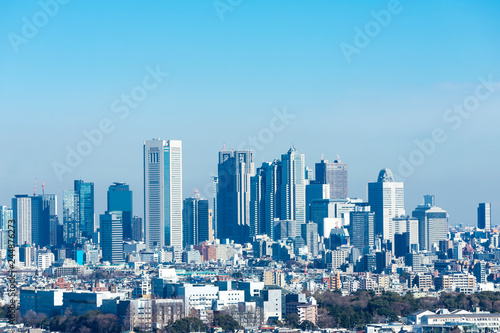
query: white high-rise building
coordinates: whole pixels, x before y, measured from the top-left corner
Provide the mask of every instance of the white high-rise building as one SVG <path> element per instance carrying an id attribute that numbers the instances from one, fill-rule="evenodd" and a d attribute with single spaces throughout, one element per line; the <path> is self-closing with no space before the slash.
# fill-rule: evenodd
<path id="1" fill-rule="evenodd" d="M 393 222 L 393 218 L 398 216 L 405 215 L 404 204 L 404 182 L 395 182 L 391 170 L 387 169 L 382 169 L 379 174 L 377 182 L 372 182 L 368 183 L 368 200 L 372 210 L 375 214 L 375 233 L 378 235 L 382 235 L 383 239 L 394 242 L 394 236 L 395 230 Z"/>
<path id="2" fill-rule="evenodd" d="M 0 228 L 3 232 L 0 232 L 0 250 L 7 250 L 8 246 L 8 240 L 9 220 L 13 220 L 13 210 L 10 208 L 6 206 L 0 206 Z"/>
<path id="3" fill-rule="evenodd" d="M 412 216 L 418 219 L 419 227 L 419 244 L 420 250 L 429 250 L 439 245 L 439 241 L 448 239 L 448 213 L 444 210 L 438 207 L 434 206 L 435 201 L 418 206 L 412 213 Z"/>
<path id="4" fill-rule="evenodd" d="M 53 264 L 55 260 L 54 254 L 49 252 L 42 252 L 37 254 L 37 267 L 43 272 Z"/>
<path id="5" fill-rule="evenodd" d="M 15 198 L 12 199 L 13 217 L 15 221 L 16 231 L 15 235 L 16 235 L 15 239 L 16 245 L 21 245 L 25 244 L 32 245 L 32 233 L 31 226 L 32 222 L 31 213 L 31 198 L 28 197 L 28 195 L 15 195 Z"/>
<path id="6" fill-rule="evenodd" d="M 182 142 L 179 140 L 170 140 L 152 139 L 144 142 L 143 160 L 144 162 L 144 190 L 145 230 L 146 244 L 148 248 L 152 249 L 158 246 L 173 246 L 178 250 L 182 249 L 183 240 L 182 221 L 183 198 L 182 197 Z"/>
<path id="7" fill-rule="evenodd" d="M 281 196 L 281 220 L 296 220 L 297 235 L 301 233 L 301 226 L 306 223 L 306 211 L 305 190 L 307 183 L 305 176 L 305 158 L 304 154 L 301 154 L 292 146 L 287 153 L 282 155 L 282 173 Z"/>

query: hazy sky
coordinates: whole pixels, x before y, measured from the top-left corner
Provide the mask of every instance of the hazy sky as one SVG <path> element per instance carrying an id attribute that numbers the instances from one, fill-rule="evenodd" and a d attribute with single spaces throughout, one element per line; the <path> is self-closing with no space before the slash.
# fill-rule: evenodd
<path id="1" fill-rule="evenodd" d="M 375 180 L 381 168 L 391 168 L 399 181 L 404 177 L 407 214 L 422 201 L 422 194 L 436 194 L 438 205 L 450 212 L 450 223 L 476 224 L 476 204 L 487 201 L 493 204 L 493 224 L 500 205 L 499 181 L 500 65 L 500 3 L 496 1 L 298 1 L 268 0 L 172 1 L 61 1 L 57 8 L 52 0 L 31 1 L 1 0 L 0 7 L 0 205 L 9 205 L 14 194 L 32 193 L 35 176 L 40 184 L 45 178 L 46 192 L 61 195 L 64 189 L 72 189 L 74 178 L 95 182 L 96 214 L 104 212 L 107 187 L 114 181 L 126 181 L 134 191 L 135 214 L 143 215 L 142 141 L 155 137 L 183 140 L 184 197 L 190 196 L 196 187 L 206 196 L 217 167 L 217 154 L 225 142 L 227 149 L 245 144 L 249 136 L 261 137 L 254 146 L 256 166 L 279 157 L 293 143 L 311 168 L 322 156 L 333 161 L 337 153 L 349 166 L 349 194 L 366 199 L 367 182 Z M 107 131 L 93 144 L 87 143 L 84 133 L 100 127 Z M 88 154 L 78 161 L 66 164 L 67 148 Z M 275 117 L 278 110 L 292 115 L 283 122 Z M 411 171 L 401 158 L 414 165 Z M 421 149 L 414 141 L 427 142 Z M 53 167 L 59 166 L 59 178 Z"/>

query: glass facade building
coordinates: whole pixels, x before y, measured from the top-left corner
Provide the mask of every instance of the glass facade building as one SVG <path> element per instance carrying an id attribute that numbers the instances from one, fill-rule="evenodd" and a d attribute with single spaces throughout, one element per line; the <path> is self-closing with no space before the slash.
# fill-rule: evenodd
<path id="1" fill-rule="evenodd" d="M 114 213 L 121 219 L 123 226 L 123 239 L 132 239 L 133 237 L 132 227 L 133 201 L 132 191 L 130 191 L 129 186 L 122 182 L 114 182 L 113 185 L 109 186 L 107 194 L 107 211 Z"/>
<path id="2" fill-rule="evenodd" d="M 152 249 L 158 246 L 172 246 L 177 249 L 182 249 L 183 243 L 182 218 L 182 142 L 179 140 L 167 140 L 154 139 L 144 142 L 143 158 L 144 170 L 144 186 L 145 232 L 146 244 L 148 248 Z"/>

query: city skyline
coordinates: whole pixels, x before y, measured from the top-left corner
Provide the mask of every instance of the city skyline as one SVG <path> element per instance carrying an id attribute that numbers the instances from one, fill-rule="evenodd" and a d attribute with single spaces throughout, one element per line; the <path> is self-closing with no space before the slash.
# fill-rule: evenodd
<path id="1" fill-rule="evenodd" d="M 140 190 L 144 188 L 144 179 L 141 179 L 141 183 L 138 190 L 130 186 L 131 182 L 124 180 L 114 180 L 106 184 L 97 184 L 98 188 L 105 188 L 104 193 L 96 191 L 93 205 L 95 206 L 95 225 L 98 225 L 98 215 L 107 212 L 107 206 L 108 190 L 113 184 L 120 183 L 127 183 L 133 195 L 133 211 L 138 212 L 140 217 L 143 218 L 144 206 L 140 204 L 144 202 L 144 191 Z M 211 209 L 213 209 L 213 176 L 211 176 L 204 185 L 204 187 L 195 187 L 191 189 L 186 189 L 186 186 L 182 186 L 182 192 L 187 194 L 181 196 L 183 200 L 190 197 L 193 193 L 198 193 L 202 199 L 209 199 Z M 427 193 L 435 192 L 429 191 L 418 194 L 419 200 L 410 202 L 408 201 L 407 197 L 412 197 L 416 195 L 407 195 L 412 190 L 407 188 L 405 181 L 401 181 L 405 184 L 404 204 L 405 214 L 411 217 L 411 211 L 419 205 L 424 204 L 424 200 L 420 199 Z M 446 209 L 450 214 L 451 220 L 450 225 L 464 224 L 473 226 L 477 225 L 477 206 L 481 201 L 473 202 L 474 208 L 472 215 L 473 219 L 468 223 L 464 221 L 456 220 L 457 218 L 451 209 Z M 322 159 L 327 155 L 322 154 L 319 160 L 315 161 L 311 161 L 305 152 L 306 160 L 305 166 L 314 172 L 313 174 L 315 177 L 315 172 L 314 168 L 316 164 L 324 163 Z M 377 177 L 374 177 L 374 181 L 370 180 L 365 184 L 365 196 L 348 196 L 352 199 L 361 199 L 368 202 L 369 183 L 377 183 Z M 57 202 L 55 207 L 63 207 L 64 193 L 69 190 L 65 188 L 60 193 L 50 190 L 47 192 L 53 192 L 56 196 Z M 19 191 L 11 195 L 7 203 L 0 202 L 0 205 L 10 207 L 12 198 L 17 195 L 25 195 L 32 196 L 34 193 Z M 350 187 L 350 184 L 360 182 L 354 179 L 350 172 L 349 177 L 349 193 L 353 192 Z M 33 192 L 38 189 L 38 195 L 41 196 L 38 181 L 35 177 Z M 76 186 L 77 181 L 76 178 L 68 181 Z M 57 213 L 62 218 L 64 210 L 60 209 Z M 279 157 L 287 154 L 281 153 L 272 160 L 280 159 Z M 398 175 L 394 175 L 394 181 L 398 183 Z M 94 187 L 94 182 L 90 179 L 86 180 Z M 497 225 L 493 218 L 491 227 Z M 45 179 L 43 179 L 43 187 L 45 190 L 46 184 Z M 189 176 L 183 178 L 183 182 L 187 182 L 184 179 L 189 180 Z M 495 206 L 495 203 L 490 203 L 493 210 Z M 343 160 L 343 164 L 349 165 L 351 164 Z M 226 151 L 230 152 L 235 148 L 231 148 Z M 226 149 L 226 145 L 224 142 L 223 149 Z M 141 170 L 141 178 L 143 178 L 142 174 L 144 170 Z M 270 164 L 273 160 L 266 162 Z M 184 142 L 181 139 L 176 141 Z M 288 148 L 293 147 L 293 143 Z M 441 203 L 443 198 L 439 198 Z M 173 140 L 164 140 L 168 142 Z M 339 158 L 338 154 L 334 155 Z M 255 169 L 258 169 L 256 164 Z M 485 201 L 492 201 L 490 200 L 482 200 Z M 252 151 L 254 155 L 256 153 Z M 134 215 L 138 215 L 136 212 Z M 60 223 L 62 224 L 62 219 Z"/>
<path id="2" fill-rule="evenodd" d="M 500 193 L 496 191 L 500 113 L 500 2 L 493 0 L 405 0 L 323 1 L 287 0 L 136 1 L 0 0 L 0 291 L 0 326 L 8 331 L 73 332 L 319 332 L 500 332 L 500 220 Z"/>
<path id="3" fill-rule="evenodd" d="M 5 125 L 0 133 L 2 156 L 0 163 L 0 203 L 7 204 L 16 192 L 32 193 L 34 178 L 45 179 L 48 192 L 60 194 L 70 187 L 72 179 L 88 179 L 96 184 L 97 211 L 102 212 L 105 188 L 114 181 L 126 181 L 135 192 L 142 187 L 141 175 L 142 163 L 136 159 L 142 148 L 139 142 L 152 137 L 169 137 L 183 140 L 185 148 L 185 194 L 196 188 L 205 196 L 203 189 L 217 172 L 215 154 L 225 142 L 228 148 L 254 148 L 256 165 L 282 154 L 292 143 L 312 161 L 319 161 L 322 154 L 332 162 L 337 154 L 350 165 L 350 197 L 365 197 L 367 181 L 374 181 L 378 170 L 389 167 L 397 175 L 401 157 L 407 161 L 412 153 L 423 160 L 405 180 L 408 202 L 419 202 L 422 194 L 434 193 L 458 222 L 474 224 L 477 202 L 492 202 L 493 211 L 499 209 L 500 194 L 485 185 L 499 180 L 491 159 L 496 148 L 499 98 L 498 35 L 500 4 L 491 1 L 484 3 L 456 1 L 451 6 L 413 1 L 400 1 L 401 11 L 347 62 L 340 45 L 355 45 L 356 28 L 362 29 L 375 20 L 372 14 L 387 9 L 387 1 L 368 1 L 358 4 L 343 2 L 300 5 L 296 0 L 285 5 L 274 1 L 244 3 L 225 13 L 223 21 L 211 3 L 166 3 L 128 4 L 105 3 L 97 10 L 90 5 L 70 2 L 60 6 L 56 15 L 15 52 L 8 37 L 10 33 L 22 35 L 23 17 L 29 20 L 42 9 L 37 1 L 5 2 L 0 15 L 0 51 L 2 55 L 0 86 L 0 119 Z M 53 167 L 54 162 L 66 164 L 67 147 L 74 149 L 98 128 L 104 136 L 95 135 L 90 154 L 72 164 L 60 181 Z M 121 96 L 142 91 L 143 80 L 150 89 L 145 99 L 128 108 Z M 34 135 L 40 148 L 20 157 L 10 145 L 14 137 L 18 146 L 32 147 Z M 478 90 L 481 97 L 480 104 L 469 113 L 467 104 Z M 456 183 L 468 190 L 469 196 L 457 196 Z M 142 211 L 140 201 L 135 199 L 134 211 Z M 121 168 L 115 168 L 113 161 L 120 161 Z"/>

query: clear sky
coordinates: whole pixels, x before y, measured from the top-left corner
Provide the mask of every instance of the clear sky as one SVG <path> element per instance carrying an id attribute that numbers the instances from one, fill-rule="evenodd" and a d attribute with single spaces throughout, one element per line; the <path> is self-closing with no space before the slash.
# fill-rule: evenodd
<path id="1" fill-rule="evenodd" d="M 450 212 L 450 223 L 475 224 L 478 202 L 493 202 L 493 225 L 498 223 L 495 212 L 500 209 L 499 173 L 500 73 L 500 1 L 410 1 L 324 1 L 242 0 L 198 1 L 190 0 L 148 1 L 61 1 L 57 8 L 52 0 L 32 1 L 1 0 L 0 7 L 0 205 L 9 205 L 14 194 L 32 193 L 35 176 L 39 185 L 45 178 L 46 192 L 61 195 L 64 189 L 71 189 L 74 178 L 95 182 L 97 215 L 105 210 L 106 188 L 114 181 L 126 181 L 134 191 L 135 214 L 143 215 L 142 141 L 155 137 L 183 140 L 184 196 L 190 196 L 195 189 L 208 196 L 211 178 L 217 170 L 217 154 L 225 142 L 227 149 L 243 145 L 249 136 L 260 136 L 254 157 L 257 166 L 285 154 L 292 142 L 311 168 L 322 156 L 333 161 L 338 153 L 349 166 L 349 195 L 366 199 L 367 182 L 375 180 L 381 168 L 391 168 L 399 181 L 404 178 L 407 214 L 422 201 L 422 194 L 436 194 L 438 205 Z M 100 123 L 107 131 L 96 145 L 86 146 L 84 132 L 99 128 Z M 89 153 L 70 167 L 65 162 L 68 147 Z M 285 126 L 277 125 L 275 110 L 293 115 Z M 139 101 L 130 108 L 122 98 L 133 92 Z M 58 178 L 53 165 L 66 165 L 66 172 Z M 420 149 L 415 140 L 428 143 Z"/>

